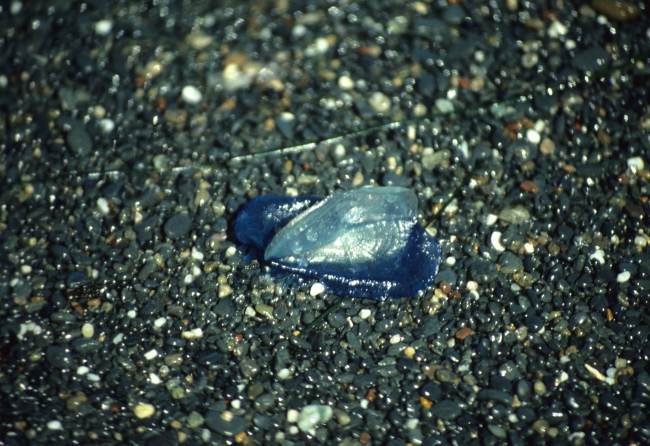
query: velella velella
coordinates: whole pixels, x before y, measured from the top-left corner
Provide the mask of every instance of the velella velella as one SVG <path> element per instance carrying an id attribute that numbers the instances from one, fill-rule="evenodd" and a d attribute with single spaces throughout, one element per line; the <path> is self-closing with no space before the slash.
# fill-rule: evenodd
<path id="1" fill-rule="evenodd" d="M 245 204 L 237 216 L 234 227 L 235 237 L 250 250 L 249 255 L 271 266 L 273 271 L 291 273 L 319 280 L 329 291 L 340 295 L 375 299 L 396 298 L 412 296 L 431 285 L 440 265 L 441 251 L 438 241 L 417 222 L 417 197 L 409 189 L 390 186 L 357 189 L 323 199 L 315 196 L 297 197 L 270 195 L 258 197 Z"/>

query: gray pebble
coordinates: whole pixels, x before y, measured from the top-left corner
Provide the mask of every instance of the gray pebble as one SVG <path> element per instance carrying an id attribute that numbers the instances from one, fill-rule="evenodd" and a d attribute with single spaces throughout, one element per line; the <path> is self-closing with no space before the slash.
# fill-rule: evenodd
<path id="1" fill-rule="evenodd" d="M 211 411 L 206 414 L 205 418 L 205 422 L 209 428 L 224 436 L 233 436 L 245 430 L 246 428 L 246 421 L 242 418 L 238 416 L 233 416 L 230 420 L 229 417 L 222 417 L 221 413 Z"/>
<path id="2" fill-rule="evenodd" d="M 188 214 L 183 213 L 172 216 L 165 224 L 164 227 L 165 234 L 172 240 L 176 240 L 188 234 L 191 228 L 191 220 Z"/>
<path id="3" fill-rule="evenodd" d="M 442 419 L 447 420 L 452 420 L 458 417 L 461 413 L 461 409 L 460 405 L 456 402 L 451 400 L 442 400 L 431 407 L 430 412 L 435 416 Z"/>
<path id="4" fill-rule="evenodd" d="M 498 271 L 496 265 L 488 261 L 484 260 L 478 260 L 471 265 L 468 270 L 470 275 L 472 279 L 479 283 L 487 283 L 495 279 L 497 275 Z"/>
<path id="5" fill-rule="evenodd" d="M 64 348 L 57 346 L 49 346 L 45 352 L 45 356 L 48 362 L 57 368 L 62 369 L 69 369 L 75 365 L 71 354 L 67 352 Z"/>

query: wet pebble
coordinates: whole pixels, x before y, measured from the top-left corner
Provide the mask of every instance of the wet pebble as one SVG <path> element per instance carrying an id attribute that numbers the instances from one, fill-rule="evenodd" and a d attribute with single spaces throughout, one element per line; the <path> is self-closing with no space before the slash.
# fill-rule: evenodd
<path id="1" fill-rule="evenodd" d="M 71 354 L 67 352 L 64 348 L 57 346 L 49 346 L 45 352 L 45 356 L 48 362 L 58 369 L 69 369 L 75 365 Z"/>
<path id="2" fill-rule="evenodd" d="M 183 213 L 172 216 L 164 225 L 165 234 L 171 239 L 176 240 L 188 234 L 191 228 L 191 220 L 188 214 Z"/>

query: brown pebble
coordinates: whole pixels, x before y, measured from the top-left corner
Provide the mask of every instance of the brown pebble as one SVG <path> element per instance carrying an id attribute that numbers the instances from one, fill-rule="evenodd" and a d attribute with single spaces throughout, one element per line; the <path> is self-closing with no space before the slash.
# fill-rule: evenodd
<path id="1" fill-rule="evenodd" d="M 439 285 L 439 287 L 442 291 L 444 294 L 449 295 L 449 294 L 451 291 L 451 287 L 449 283 L 445 281 L 441 281 Z"/>
<path id="2" fill-rule="evenodd" d="M 365 397 L 366 400 L 370 402 L 373 402 L 376 398 L 376 392 L 373 390 L 375 389 L 369 389 Z"/>
<path id="3" fill-rule="evenodd" d="M 472 332 L 471 328 L 467 327 L 464 327 L 456 332 L 455 337 L 460 340 L 463 340 L 469 336 Z"/>
<path id="4" fill-rule="evenodd" d="M 431 402 L 433 401 L 428 400 L 425 398 L 421 396 L 420 397 L 420 402 L 423 407 L 427 409 L 431 408 L 433 403 Z"/>
<path id="5" fill-rule="evenodd" d="M 639 205 L 634 204 L 630 204 L 624 207 L 629 216 L 635 219 L 642 219 L 645 214 L 643 207 Z"/>
<path id="6" fill-rule="evenodd" d="M 226 99 L 221 105 L 218 110 L 219 111 L 228 111 L 233 110 L 236 106 L 236 102 L 232 99 Z"/>
<path id="7" fill-rule="evenodd" d="M 360 434 L 358 439 L 361 444 L 368 444 L 371 440 L 371 436 L 365 431 Z"/>
<path id="8" fill-rule="evenodd" d="M 462 296 L 460 292 L 458 291 L 452 291 L 449 293 L 449 297 L 455 299 L 460 300 Z"/>
<path id="9" fill-rule="evenodd" d="M 621 22 L 631 21 L 637 18 L 639 14 L 639 8 L 635 5 L 626 1 L 614 0 L 593 0 L 592 5 L 595 10 L 610 19 Z"/>
<path id="10" fill-rule="evenodd" d="M 541 435 L 545 435 L 550 427 L 550 425 L 548 421 L 541 419 L 536 421 L 535 421 L 532 426 L 534 431 Z"/>
<path id="11" fill-rule="evenodd" d="M 188 116 L 188 111 L 181 109 L 174 109 L 170 110 L 165 110 L 164 115 L 166 121 L 178 127 L 182 127 L 186 124 Z"/>
<path id="12" fill-rule="evenodd" d="M 537 185 L 532 181 L 528 180 L 524 181 L 520 184 L 520 189 L 521 189 L 526 192 L 528 192 L 534 194 L 538 193 L 539 190 Z"/>
<path id="13" fill-rule="evenodd" d="M 544 138 L 540 144 L 540 152 L 545 155 L 549 155 L 555 152 L 555 144 L 551 139 L 547 138 Z"/>

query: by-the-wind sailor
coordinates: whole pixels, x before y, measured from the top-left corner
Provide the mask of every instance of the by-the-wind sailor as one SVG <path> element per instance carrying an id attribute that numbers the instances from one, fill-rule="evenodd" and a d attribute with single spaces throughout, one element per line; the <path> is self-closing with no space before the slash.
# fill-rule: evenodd
<path id="1" fill-rule="evenodd" d="M 234 228 L 235 234 L 241 243 L 251 248 L 250 254 L 278 270 L 318 279 L 330 291 L 336 294 L 381 300 L 387 297 L 397 298 L 414 295 L 431 284 L 438 271 L 441 253 L 438 241 L 416 222 L 417 210 L 417 198 L 412 191 L 399 187 L 376 187 L 353 190 L 323 199 L 316 197 L 284 197 L 272 195 L 258 197 L 245 205 L 237 217 Z"/>

